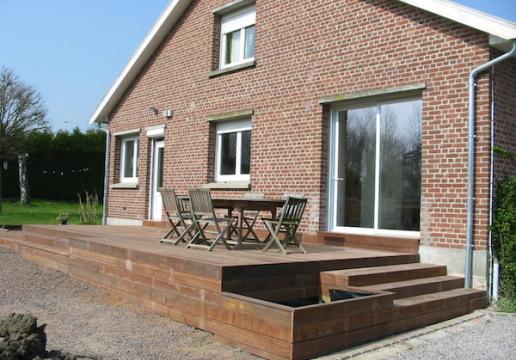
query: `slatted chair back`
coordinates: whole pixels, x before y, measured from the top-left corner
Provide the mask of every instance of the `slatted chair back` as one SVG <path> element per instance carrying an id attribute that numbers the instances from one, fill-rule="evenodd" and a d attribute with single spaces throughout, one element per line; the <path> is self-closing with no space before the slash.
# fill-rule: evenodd
<path id="1" fill-rule="evenodd" d="M 189 192 L 191 216 L 196 232 L 191 241 L 187 244 L 187 248 L 203 248 L 212 251 L 217 244 L 221 241 L 229 251 L 231 249 L 226 241 L 226 237 L 229 237 L 234 219 L 230 217 L 222 218 L 217 218 L 214 209 L 210 191 L 207 189 L 190 189 Z M 214 233 L 216 237 L 214 239 L 210 239 L 205 235 L 208 233 Z M 215 226 L 215 231 L 207 228 L 210 224 Z M 228 224 L 224 227 L 223 227 L 224 223 Z"/>
<path id="2" fill-rule="evenodd" d="M 196 217 L 211 217 L 215 218 L 215 214 L 212 202 L 211 194 L 208 189 L 189 189 L 190 202 L 190 206 L 192 214 Z"/>
<path id="3" fill-rule="evenodd" d="M 307 198 L 300 198 L 288 196 L 282 209 L 280 215 L 278 219 L 278 226 L 281 226 L 281 224 L 286 223 L 295 224 L 297 222 L 298 226 L 301 221 L 307 202 Z"/>
<path id="4" fill-rule="evenodd" d="M 184 196 L 177 196 L 174 188 L 160 190 L 162 200 L 166 215 L 171 227 L 170 231 L 161 239 L 161 243 L 171 243 L 176 245 L 180 242 L 186 242 L 185 237 L 186 236 L 192 237 L 193 236 L 191 231 L 193 224 L 187 224 L 187 221 L 190 220 L 190 214 L 188 206 L 188 199 Z"/>
<path id="5" fill-rule="evenodd" d="M 283 254 L 287 255 L 287 247 L 292 244 L 296 246 L 300 251 L 306 254 L 306 251 L 301 243 L 301 240 L 296 238 L 296 233 L 301 221 L 307 202 L 307 198 L 301 198 L 288 196 L 277 220 L 264 220 L 264 224 L 269 232 L 268 240 L 265 246 L 262 250 L 267 252 L 274 244 L 280 249 Z M 280 240 L 279 235 L 280 233 L 284 234 L 284 239 Z"/>
<path id="6" fill-rule="evenodd" d="M 160 190 L 163 203 L 165 211 L 167 214 L 167 216 L 179 216 L 181 215 L 181 211 L 179 208 L 178 204 L 178 200 L 174 188 L 169 188 L 171 189 L 164 189 Z"/>

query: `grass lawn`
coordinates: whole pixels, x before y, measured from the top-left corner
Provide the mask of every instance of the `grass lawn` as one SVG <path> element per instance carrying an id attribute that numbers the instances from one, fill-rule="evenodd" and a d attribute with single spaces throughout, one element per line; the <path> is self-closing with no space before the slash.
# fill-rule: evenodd
<path id="1" fill-rule="evenodd" d="M 79 224 L 79 206 L 78 202 L 70 202 L 46 200 L 33 199 L 31 205 L 25 206 L 20 204 L 18 200 L 8 199 L 3 201 L 2 212 L 0 215 L 0 225 L 42 224 L 58 224 L 56 217 L 61 213 L 68 213 L 69 217 L 68 224 Z M 97 211 L 98 223 L 100 225 L 102 218 L 102 207 L 100 204 Z"/>

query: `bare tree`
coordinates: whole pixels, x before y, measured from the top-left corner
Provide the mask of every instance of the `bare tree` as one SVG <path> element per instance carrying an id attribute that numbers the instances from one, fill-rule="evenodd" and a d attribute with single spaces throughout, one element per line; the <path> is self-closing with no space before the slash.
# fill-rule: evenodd
<path id="1" fill-rule="evenodd" d="M 24 83 L 10 70 L 3 67 L 0 71 L 0 164 L 8 160 L 18 158 L 19 155 L 24 154 L 25 139 L 28 132 L 33 131 L 44 130 L 48 128 L 46 117 L 46 110 L 40 95 L 35 89 Z M 0 165 L 0 212 L 2 211 L 2 168 Z M 25 170 L 26 168 L 25 164 L 26 157 L 22 155 L 20 163 Z M 28 186 L 26 181 L 20 183 L 21 186 Z M 28 189 L 23 189 L 22 193 L 28 193 Z M 26 179 L 26 174 L 21 175 Z"/>

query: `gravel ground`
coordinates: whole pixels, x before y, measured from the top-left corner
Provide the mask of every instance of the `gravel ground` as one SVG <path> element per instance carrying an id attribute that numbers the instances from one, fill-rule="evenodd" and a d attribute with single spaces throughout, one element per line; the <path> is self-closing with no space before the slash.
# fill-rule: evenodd
<path id="1" fill-rule="evenodd" d="M 326 360 L 340 360 L 344 359 L 363 360 L 446 360 L 456 359 L 473 360 L 483 360 L 516 359 L 516 315 L 496 313 L 490 310 L 479 310 L 473 314 L 458 318 L 439 324 L 432 325 L 426 328 L 419 329 L 341 352 L 322 358 Z M 417 332 L 426 333 L 420 336 L 410 335 Z"/>
<path id="2" fill-rule="evenodd" d="M 39 323 L 47 323 L 48 350 L 60 350 L 74 354 L 95 357 L 105 359 L 257 359 L 250 354 L 233 348 L 215 340 L 211 334 L 151 313 L 140 306 L 74 280 L 62 273 L 36 265 L 4 249 L 0 249 L 0 318 L 12 312 L 31 313 L 39 319 Z"/>
<path id="3" fill-rule="evenodd" d="M 483 360 L 488 359 L 516 359 L 516 315 L 498 314 L 488 310 L 484 317 L 444 329 L 400 343 L 392 348 L 394 354 L 384 357 L 388 359 L 432 360 L 453 359 Z"/>

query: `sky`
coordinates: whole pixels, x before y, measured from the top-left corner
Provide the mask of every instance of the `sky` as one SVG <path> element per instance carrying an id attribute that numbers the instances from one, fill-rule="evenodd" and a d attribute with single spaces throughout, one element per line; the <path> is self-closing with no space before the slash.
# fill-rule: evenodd
<path id="1" fill-rule="evenodd" d="M 0 31 L 2 42 L 0 49 L 0 67 L 5 66 L 11 69 L 24 81 L 37 89 L 45 100 L 50 125 L 54 129 L 88 128 L 88 119 L 95 108 L 166 6 L 170 0 L 0 0 Z M 516 0 L 458 0 L 457 2 L 492 14 L 516 22 Z"/>

